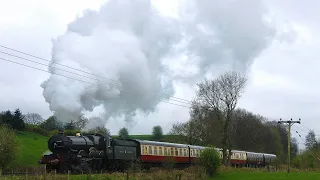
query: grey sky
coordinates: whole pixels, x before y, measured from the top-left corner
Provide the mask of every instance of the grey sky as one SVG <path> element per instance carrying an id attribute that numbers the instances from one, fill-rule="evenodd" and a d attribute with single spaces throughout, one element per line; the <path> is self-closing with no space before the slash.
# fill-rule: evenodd
<path id="1" fill-rule="evenodd" d="M 273 119 L 302 118 L 303 126 L 293 128 L 301 134 L 303 138 L 296 138 L 302 144 L 308 128 L 312 128 L 320 135 L 318 124 L 320 100 L 317 77 L 320 73 L 318 69 L 319 43 L 319 33 L 320 25 L 316 18 L 319 13 L 316 8 L 319 1 L 304 1 L 304 2 L 284 0 L 280 1 L 273 0 L 265 2 L 271 14 L 272 21 L 278 31 L 275 39 L 271 44 L 257 50 L 258 55 L 249 61 L 245 53 L 242 57 L 253 65 L 248 69 L 249 83 L 245 93 L 240 101 L 239 106 Z M 98 9 L 104 0 L 88 1 L 84 0 L 56 1 L 46 0 L 48 1 L 35 0 L 26 2 L 22 0 L 14 0 L 8 1 L 0 0 L 2 5 L 0 9 L 0 44 L 44 58 L 51 60 L 52 40 L 65 33 L 67 29 L 67 25 L 74 20 L 85 8 Z M 0 110 L 13 109 L 19 107 L 24 112 L 37 112 L 46 118 L 52 114 L 42 94 L 43 90 L 40 86 L 42 82 L 49 78 L 49 74 L 0 60 Z M 145 117 L 140 114 L 130 132 L 134 134 L 150 133 L 153 125 L 162 125 L 165 132 L 168 132 L 172 124 L 178 121 L 186 121 L 190 115 L 187 108 L 177 106 L 164 103 L 160 103 L 154 112 Z M 178 78 L 174 81 L 175 97 L 191 100 L 194 95 L 194 83 L 183 83 L 181 76 L 183 71 L 181 67 L 185 62 L 179 57 L 180 61 L 176 64 L 168 60 L 168 64 L 175 65 L 170 70 L 175 71 Z M 176 6 L 180 5 L 177 1 L 165 0 L 153 1 L 164 14 L 176 16 Z M 117 133 L 118 129 L 126 124 L 123 120 L 110 120 L 107 124 L 112 133 Z M 0 57 L 31 65 L 30 63 L 0 53 Z M 227 12 L 214 11 L 222 17 L 218 19 L 209 19 L 214 26 L 213 20 L 224 22 L 222 15 Z M 257 4 L 251 4 L 248 0 L 246 8 L 251 11 Z M 234 43 L 223 46 L 233 48 L 236 52 L 239 48 Z M 252 32 L 256 38 L 260 37 L 258 30 L 253 28 Z M 194 47 L 188 47 L 196 52 L 207 54 L 211 52 L 195 50 Z M 237 13 L 234 17 L 229 17 L 230 22 L 236 22 Z M 238 44 L 245 45 L 249 38 L 241 38 L 244 42 Z M 37 68 L 48 69 L 37 64 Z M 9 52 L 1 47 L 0 51 Z M 103 110 L 98 108 L 95 112 L 100 112 Z M 292 136 L 297 137 L 294 130 Z M 242 30 L 247 32 L 245 25 Z M 256 20 L 252 18 L 248 23 Z M 203 37 L 199 36 L 195 42 Z M 214 67 L 218 64 L 211 63 Z M 198 21 L 205 21 L 203 18 Z"/>

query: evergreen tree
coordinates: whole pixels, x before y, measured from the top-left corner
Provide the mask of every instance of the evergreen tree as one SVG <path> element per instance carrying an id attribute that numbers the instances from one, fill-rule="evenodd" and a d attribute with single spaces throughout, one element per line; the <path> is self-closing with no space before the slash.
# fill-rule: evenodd
<path id="1" fill-rule="evenodd" d="M 317 146 L 317 142 L 315 134 L 313 130 L 311 130 L 306 137 L 305 144 L 306 148 L 309 150 L 315 149 Z"/>
<path id="2" fill-rule="evenodd" d="M 118 134 L 119 134 L 120 139 L 128 139 L 129 138 L 129 134 L 127 128 L 122 128 L 120 129 Z"/>
<path id="3" fill-rule="evenodd" d="M 24 120 L 23 120 L 24 118 L 20 110 L 21 109 L 16 109 L 14 112 L 12 127 L 14 129 L 20 130 L 24 130 L 25 126 Z"/>
<path id="4" fill-rule="evenodd" d="M 1 113 L 0 122 L 0 123 L 5 125 L 10 128 L 12 128 L 13 120 L 14 122 L 13 115 L 10 110 L 8 110 L 6 111 Z"/>
<path id="5" fill-rule="evenodd" d="M 163 136 L 163 132 L 161 126 L 155 126 L 153 127 L 152 136 L 153 140 L 157 140 L 157 141 L 161 140 Z"/>

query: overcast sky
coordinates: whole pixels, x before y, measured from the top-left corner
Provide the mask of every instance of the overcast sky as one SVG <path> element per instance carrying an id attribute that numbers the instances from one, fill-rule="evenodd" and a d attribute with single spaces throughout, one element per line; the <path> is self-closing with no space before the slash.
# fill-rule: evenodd
<path id="1" fill-rule="evenodd" d="M 271 120 L 286 119 L 292 118 L 296 120 L 300 118 L 303 125 L 293 125 L 292 136 L 297 137 L 298 143 L 303 143 L 308 128 L 314 129 L 316 133 L 320 135 L 319 118 L 320 98 L 318 74 L 320 78 L 319 64 L 320 42 L 319 38 L 320 26 L 318 19 L 319 12 L 317 8 L 320 2 L 309 0 L 305 1 L 271 0 L 262 3 L 269 11 L 266 17 L 271 19 L 277 30 L 277 38 L 259 49 L 252 48 L 258 53 L 252 58 L 250 54 L 242 54 L 243 61 L 249 63 L 247 71 L 249 79 L 246 91 L 240 101 L 238 106 L 267 117 Z M 0 0 L 0 44 L 21 51 L 50 60 L 53 46 L 52 40 L 62 35 L 61 42 L 57 42 L 56 47 L 66 42 L 67 36 L 63 36 L 68 30 L 68 24 L 72 22 L 86 9 L 98 10 L 105 0 L 70 0 L 66 1 L 58 0 L 12 0 L 8 1 Z M 48 73 L 0 60 L 0 110 L 20 108 L 24 112 L 36 112 L 46 118 L 52 115 L 43 93 L 42 83 L 50 78 L 51 82 L 57 81 Z M 161 125 L 165 133 L 169 131 L 172 124 L 178 121 L 187 121 L 189 117 L 189 112 L 188 108 L 173 105 L 165 103 L 159 103 L 154 112 L 145 117 L 141 116 L 134 120 L 134 124 L 130 129 L 130 134 L 145 134 L 150 133 L 154 125 Z M 177 57 L 170 57 L 170 70 L 175 73 L 171 76 L 174 80 L 175 97 L 191 100 L 195 96 L 194 81 L 186 82 L 185 78 L 181 78 L 182 71 L 186 67 L 181 68 L 181 56 L 178 61 L 171 60 Z M 177 17 L 177 7 L 182 7 L 178 1 L 166 0 L 154 0 L 153 4 L 166 16 Z M 233 17 L 247 18 L 242 13 L 256 9 L 257 4 L 250 0 L 243 4 L 248 7 L 236 6 L 232 8 L 246 9 L 246 11 L 235 9 L 231 23 L 239 21 Z M 113 134 L 117 133 L 120 127 L 125 126 L 125 120 L 109 120 L 107 125 Z M 233 24 L 234 29 L 246 31 L 251 25 L 251 21 L 259 21 L 254 18 L 247 20 L 239 19 L 240 24 Z M 202 50 L 189 48 L 203 57 L 211 57 L 213 51 L 208 46 L 209 51 L 204 50 L 206 45 L 202 45 Z M 238 46 L 231 44 L 226 44 L 237 52 L 239 47 L 245 46 L 251 40 L 244 37 L 237 42 Z M 69 52 L 74 42 L 69 42 L 54 52 L 59 55 L 60 51 Z M 25 64 L 31 64 L 20 59 L 0 53 L 0 57 Z M 212 24 L 224 22 L 224 16 L 204 19 Z M 223 15 L 228 12 L 225 7 L 219 6 L 211 12 L 220 13 L 211 15 Z M 160 41 L 162 36 L 166 38 L 166 29 L 159 32 L 159 39 L 153 39 L 152 43 Z M 259 29 L 252 25 L 252 34 L 258 34 Z M 47 70 L 49 69 L 43 66 L 32 64 L 32 66 Z M 0 47 L 0 51 L 13 54 L 12 52 Z M 203 64 L 199 63 L 196 68 L 205 68 Z M 93 19 L 89 19 L 87 23 L 89 28 Z M 55 96 L 46 97 L 54 101 Z M 33 60 L 42 62 L 38 59 L 28 57 Z M 301 134 L 302 138 L 298 137 L 296 131 Z M 80 26 L 76 25 L 70 28 L 75 29 Z M 73 53 L 74 57 L 82 56 Z M 148 45 L 150 39 L 144 42 Z M 180 60 L 180 66 L 175 64 Z M 219 73 L 221 70 L 213 69 Z M 99 111 L 100 106 L 94 110 Z M 200 62 L 206 62 L 205 58 Z M 150 86 L 149 90 L 156 86 Z M 228 39 L 223 39 L 226 43 Z M 130 43 L 135 43 L 134 39 Z M 192 69 L 192 65 L 187 67 Z"/>

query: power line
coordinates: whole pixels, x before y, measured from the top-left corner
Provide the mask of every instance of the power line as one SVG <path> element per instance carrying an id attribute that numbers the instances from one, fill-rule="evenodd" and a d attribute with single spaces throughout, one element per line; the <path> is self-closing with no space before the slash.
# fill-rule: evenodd
<path id="1" fill-rule="evenodd" d="M 6 61 L 9 62 L 20 65 L 34 69 L 48 73 L 56 74 L 57 75 L 71 79 L 85 83 L 86 83 L 94 85 L 96 84 L 89 82 L 75 78 L 68 76 L 56 73 L 53 73 L 47 70 L 45 70 L 35 67 L 21 63 L 9 60 L 10 59 L 1 58 L 0 56 L 0 60 Z M 183 107 L 190 108 L 190 107 L 173 103 L 166 101 L 161 100 L 161 102 L 162 102 L 170 104 L 179 106 Z"/>
<path id="2" fill-rule="evenodd" d="M 0 47 L 13 51 L 26 55 L 31 57 L 45 61 L 58 65 L 68 68 L 84 73 L 95 76 L 111 81 L 116 82 L 121 82 L 116 80 L 115 80 L 102 76 L 85 71 L 65 65 L 43 58 L 30 54 L 24 52 L 11 48 L 8 47 L 0 44 Z M 188 104 L 191 104 L 191 102 L 192 101 L 181 98 L 175 97 L 173 96 L 171 100 L 175 99 L 177 99 L 173 101 L 175 101 Z M 25 59 L 18 56 L 13 55 L 9 53 L 4 53 L 10 55 L 23 59 Z M 133 85 L 128 85 L 131 86 Z M 184 101 L 186 102 L 181 102 Z M 1 53 L 3 53 L 2 51 Z"/>
<path id="3" fill-rule="evenodd" d="M 31 62 L 41 65 L 48 67 L 48 65 L 40 62 L 35 61 L 25 58 L 18 56 L 8 53 L 4 52 L 0 50 L 0 54 L 1 53 L 14 57 L 18 58 Z M 55 67 L 56 69 L 69 73 L 83 77 L 94 80 L 99 81 L 101 80 L 94 78 L 87 76 L 77 73 L 72 72 L 64 69 Z M 191 103 L 187 103 L 179 100 L 171 99 L 173 101 L 174 101 L 182 103 L 189 104 Z M 117 87 L 118 87 L 121 85 L 115 84 L 115 82 L 111 83 L 113 84 Z M 109 83 L 111 82 L 106 82 L 105 79 L 103 82 Z M 50 71 L 46 71 L 50 73 L 52 72 Z"/>

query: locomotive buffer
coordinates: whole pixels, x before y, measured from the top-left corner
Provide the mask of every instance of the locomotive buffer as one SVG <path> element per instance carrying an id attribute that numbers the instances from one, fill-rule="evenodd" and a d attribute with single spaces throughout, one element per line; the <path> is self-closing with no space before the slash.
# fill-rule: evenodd
<path id="1" fill-rule="evenodd" d="M 290 152 L 291 136 L 291 126 L 296 123 L 297 123 L 301 124 L 301 120 L 299 117 L 299 121 L 292 121 L 292 117 L 290 120 L 291 121 L 282 121 L 280 117 L 280 121 L 277 122 L 280 124 L 287 124 L 288 126 L 288 174 L 290 171 Z"/>

